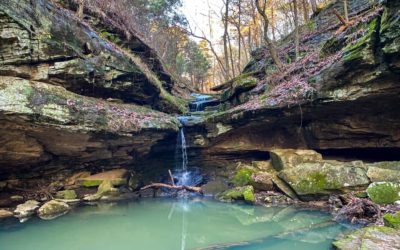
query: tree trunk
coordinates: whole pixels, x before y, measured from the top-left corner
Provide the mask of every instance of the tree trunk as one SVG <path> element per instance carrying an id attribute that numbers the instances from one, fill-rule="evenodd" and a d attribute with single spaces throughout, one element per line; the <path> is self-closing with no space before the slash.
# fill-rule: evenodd
<path id="1" fill-rule="evenodd" d="M 227 73 L 229 75 L 230 69 L 229 57 L 228 44 L 228 26 L 229 8 L 229 0 L 226 0 L 225 5 L 225 12 L 223 18 L 224 28 L 223 41 L 224 53 L 225 69 Z M 228 76 L 226 80 L 229 80 L 230 77 Z"/>
<path id="2" fill-rule="evenodd" d="M 349 21 L 348 8 L 347 0 L 343 0 L 344 6 L 344 12 L 346 23 L 350 22 Z"/>
<path id="3" fill-rule="evenodd" d="M 309 19 L 309 15 L 308 4 L 307 0 L 301 0 L 302 2 L 303 12 L 304 22 L 307 23 L 308 23 Z"/>
<path id="4" fill-rule="evenodd" d="M 295 31 L 295 61 L 297 61 L 299 57 L 299 32 L 298 15 L 298 4 L 297 0 L 293 0 L 294 15 Z"/>
<path id="5" fill-rule="evenodd" d="M 238 33 L 238 57 L 239 65 L 239 69 L 240 71 L 241 57 L 241 51 L 242 47 L 241 40 L 242 36 L 241 31 L 241 0 L 239 0 L 238 3 L 238 25 L 237 29 Z"/>
<path id="6" fill-rule="evenodd" d="M 266 0 L 263 0 L 264 3 L 263 8 L 260 5 L 259 0 L 254 0 L 255 2 L 255 4 L 259 13 L 262 17 L 264 21 L 264 35 L 263 37 L 266 44 L 271 55 L 272 60 L 273 60 L 277 67 L 280 72 L 283 68 L 283 65 L 281 61 L 280 60 L 274 45 L 272 41 L 269 39 L 268 34 L 269 21 L 267 16 L 265 12 L 266 8 Z"/>
<path id="7" fill-rule="evenodd" d="M 271 17 L 271 26 L 273 41 L 276 41 L 276 25 L 275 14 L 274 1 L 272 0 L 270 0 Z"/>
<path id="8" fill-rule="evenodd" d="M 317 5 L 316 0 L 310 0 L 311 5 L 313 13 L 315 14 L 317 11 Z"/>
<path id="9" fill-rule="evenodd" d="M 82 19 L 83 18 L 84 10 L 84 1 L 86 0 L 79 0 L 78 8 L 76 14 L 79 19 Z"/>

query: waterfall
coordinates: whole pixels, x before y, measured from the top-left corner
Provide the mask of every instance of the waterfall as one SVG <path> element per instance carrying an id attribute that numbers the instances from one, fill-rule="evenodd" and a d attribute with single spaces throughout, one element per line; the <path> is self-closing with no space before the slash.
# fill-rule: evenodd
<path id="1" fill-rule="evenodd" d="M 181 128 L 178 134 L 176 148 L 175 154 L 176 170 L 179 173 L 175 176 L 178 180 L 177 184 L 180 185 L 190 185 L 190 173 L 187 168 L 188 163 L 187 150 L 186 141 L 185 137 L 184 130 L 185 129 Z"/>

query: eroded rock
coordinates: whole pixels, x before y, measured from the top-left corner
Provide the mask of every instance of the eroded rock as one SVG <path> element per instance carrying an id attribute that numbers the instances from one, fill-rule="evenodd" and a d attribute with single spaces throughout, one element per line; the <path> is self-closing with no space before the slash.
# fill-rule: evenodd
<path id="1" fill-rule="evenodd" d="M 33 200 L 29 200 L 24 203 L 19 205 L 18 205 L 14 211 L 14 213 L 15 217 L 19 218 L 21 222 L 26 221 L 29 217 L 33 215 L 39 207 L 40 202 Z"/>
<path id="2" fill-rule="evenodd" d="M 117 186 L 125 185 L 128 184 L 128 171 L 124 169 L 117 169 L 113 170 L 100 173 L 83 178 L 78 179 L 77 182 L 81 185 L 85 187 L 97 187 L 101 185 L 104 181 L 109 181 L 112 185 Z"/>

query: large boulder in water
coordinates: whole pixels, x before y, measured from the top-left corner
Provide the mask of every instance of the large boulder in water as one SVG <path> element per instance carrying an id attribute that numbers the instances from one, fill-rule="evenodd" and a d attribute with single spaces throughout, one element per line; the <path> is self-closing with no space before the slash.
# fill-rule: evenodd
<path id="1" fill-rule="evenodd" d="M 56 218 L 63 215 L 67 213 L 70 209 L 69 205 L 63 202 L 54 200 L 51 200 L 40 207 L 38 211 L 38 216 L 42 219 L 48 220 Z"/>

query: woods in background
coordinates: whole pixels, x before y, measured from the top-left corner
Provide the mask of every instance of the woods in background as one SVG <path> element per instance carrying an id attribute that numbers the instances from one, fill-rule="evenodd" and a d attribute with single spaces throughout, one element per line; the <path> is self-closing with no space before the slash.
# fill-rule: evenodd
<path id="1" fill-rule="evenodd" d="M 208 92 L 211 87 L 222 83 L 239 75 L 251 58 L 251 51 L 261 47 L 266 47 L 278 71 L 286 64 L 278 54 L 279 40 L 290 35 L 295 47 L 295 56 L 286 60 L 297 60 L 300 56 L 300 33 L 311 27 L 310 18 L 322 6 L 328 4 L 331 0 L 221 0 L 220 9 L 216 10 L 210 7 L 212 0 L 203 0 L 209 8 L 207 15 L 209 22 L 209 30 L 201 30 L 189 23 L 187 17 L 181 12 L 182 0 L 118 0 L 114 1 L 100 0 L 73 0 L 79 6 L 77 16 L 82 19 L 83 5 L 87 8 L 95 8 L 102 11 L 126 32 L 126 37 L 139 36 L 155 49 L 169 72 L 181 80 L 189 83 L 200 91 Z M 348 23 L 347 0 L 339 0 L 344 2 L 345 19 Z M 221 30 L 221 37 L 215 36 L 215 30 Z"/>

